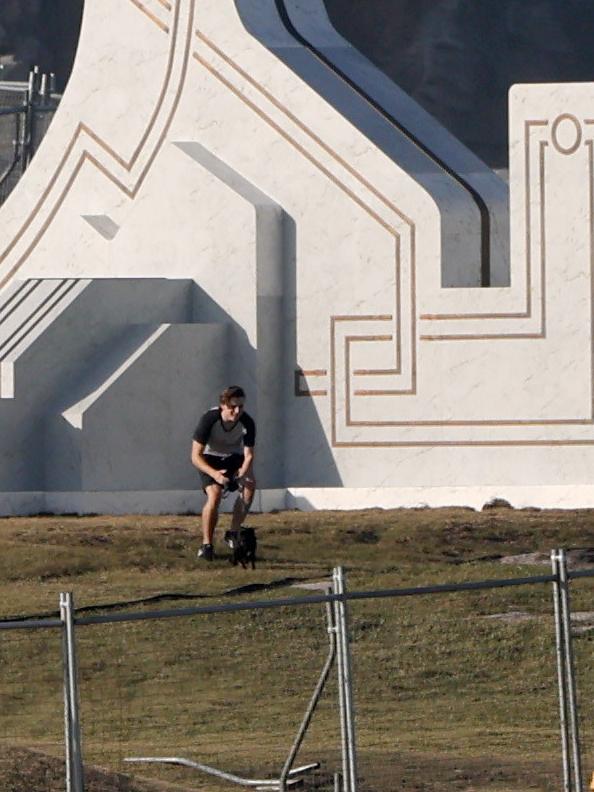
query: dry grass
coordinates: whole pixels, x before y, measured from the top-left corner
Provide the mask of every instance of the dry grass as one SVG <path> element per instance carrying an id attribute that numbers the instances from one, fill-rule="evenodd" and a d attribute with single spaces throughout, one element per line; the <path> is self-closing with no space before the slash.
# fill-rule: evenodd
<path id="1" fill-rule="evenodd" d="M 122 606 L 122 610 L 183 606 L 236 599 L 308 595 L 283 584 L 288 580 L 321 580 L 338 564 L 346 568 L 350 588 L 363 590 L 547 573 L 546 556 L 552 547 L 594 548 L 594 512 L 515 511 L 502 508 L 480 512 L 459 509 L 308 513 L 288 512 L 250 517 L 258 532 L 260 561 L 256 572 L 231 567 L 224 558 L 208 566 L 195 561 L 197 517 L 189 516 L 147 517 L 43 517 L 0 520 L 0 616 L 34 615 L 56 612 L 59 591 L 73 591 L 78 608 L 166 595 L 150 603 Z M 540 586 L 353 603 L 351 610 L 362 789 L 377 792 L 403 788 L 422 791 L 559 789 L 560 775 L 552 604 L 550 587 Z M 278 773 L 327 652 L 323 609 L 317 606 L 78 628 L 85 759 L 113 774 L 94 776 L 97 791 L 144 792 L 141 777 L 182 790 L 222 790 L 230 787 L 188 770 L 127 765 L 121 761 L 127 755 L 176 754 L 245 774 Z M 25 748 L 60 757 L 62 729 L 60 647 L 57 632 L 0 632 L 0 745 L 0 787 L 11 792 L 54 792 L 53 771 L 35 772 L 36 783 L 15 780 L 15 766 L 40 768 L 40 754 L 26 754 Z M 334 681 L 322 702 L 299 760 L 322 759 L 327 772 L 337 767 L 338 730 Z M 594 675 L 589 671 L 593 637 L 586 619 L 575 641 L 584 741 L 589 744 Z M 587 580 L 573 584 L 574 608 L 594 612 L 594 586 Z M 501 564 L 501 558 L 530 553 L 544 553 L 543 567 Z M 585 769 L 590 771 L 594 758 L 586 751 Z M 255 583 L 264 588 L 241 591 Z"/>

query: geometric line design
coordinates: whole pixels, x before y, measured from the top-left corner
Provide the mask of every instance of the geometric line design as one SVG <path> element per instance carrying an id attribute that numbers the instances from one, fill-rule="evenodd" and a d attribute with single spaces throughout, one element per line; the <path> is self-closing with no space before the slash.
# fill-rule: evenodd
<path id="1" fill-rule="evenodd" d="M 532 318 L 532 302 L 533 288 L 532 215 L 531 130 L 535 128 L 543 128 L 548 126 L 548 120 L 527 120 L 524 126 L 524 150 L 525 154 L 524 187 L 526 253 L 525 278 L 525 309 L 519 312 L 488 312 L 480 313 L 470 312 L 451 314 L 424 314 L 419 318 L 424 321 L 480 320 L 486 324 L 494 320 L 524 320 Z M 470 333 L 440 333 L 421 335 L 421 340 L 428 341 L 446 340 L 450 341 L 467 339 L 480 340 L 531 338 L 543 338 L 545 330 L 545 297 L 544 292 L 545 284 L 544 239 L 545 231 L 544 216 L 545 194 L 545 149 L 548 143 L 539 140 L 539 158 L 538 181 L 540 215 L 539 222 L 541 259 L 536 282 L 540 293 L 540 303 L 541 311 L 539 331 L 513 331 Z"/>
<path id="2" fill-rule="evenodd" d="M 458 420 L 408 420 L 354 421 L 351 415 L 351 394 L 348 382 L 345 387 L 345 425 L 349 427 L 429 427 L 488 427 L 594 427 L 594 384 L 592 378 L 594 371 L 594 339 L 591 351 L 591 385 L 590 418 L 528 419 Z M 594 446 L 594 438 L 565 438 L 531 439 L 526 437 L 515 439 L 461 439 L 441 440 L 437 439 L 380 441 L 362 440 L 342 441 L 337 438 L 335 419 L 332 425 L 332 445 L 339 447 L 407 447 L 461 446 Z M 546 235 L 544 231 L 544 220 L 546 197 L 544 188 L 545 176 L 544 170 L 546 141 L 539 141 L 539 222 L 541 233 L 541 248 L 540 275 L 542 279 L 541 300 L 541 338 L 545 337 L 546 323 L 546 294 L 545 287 Z M 594 141 L 588 140 L 584 142 L 588 150 L 589 214 L 589 247 L 591 290 L 591 327 L 594 328 Z M 347 365 L 344 372 L 348 378 L 357 372 L 349 372 L 349 346 L 357 337 L 346 337 L 346 355 Z M 331 377 L 334 403 L 336 382 L 335 353 L 334 348 L 332 354 Z M 368 396 L 373 394 L 363 390 L 355 390 L 354 396 Z M 533 335 L 518 334 L 519 338 L 529 338 Z M 336 413 L 336 403 L 332 404 L 332 413 Z M 573 150 L 560 152 L 564 154 L 573 153 Z M 381 395 L 391 395 L 387 390 Z"/>
<path id="3" fill-rule="evenodd" d="M 22 225 L 0 256 L 0 264 L 4 262 L 29 229 L 52 192 L 59 178 L 65 170 L 76 143 L 81 139 L 91 142 L 99 148 L 96 156 L 86 146 L 81 153 L 63 188 L 53 204 L 30 244 L 0 281 L 0 289 L 11 279 L 40 241 L 75 181 L 84 164 L 88 162 L 113 183 L 130 199 L 134 199 L 161 148 L 178 105 L 187 68 L 189 47 L 193 22 L 194 0 L 177 0 L 173 20 L 168 58 L 162 84 L 158 98 L 146 127 L 135 149 L 129 159 L 125 159 L 82 121 L 78 124 L 64 153 L 49 181 L 35 205 Z M 186 34 L 177 86 L 173 88 L 170 108 L 162 122 L 162 128 L 158 130 L 158 122 L 163 112 L 175 66 L 181 7 L 189 4 Z M 133 176 L 130 185 L 126 184 L 113 172 L 113 168 L 100 162 L 97 155 L 106 155 L 112 164 L 120 167 L 123 175 Z M 151 136 L 156 137 L 150 149 L 146 150 Z M 138 162 L 141 171 L 135 175 L 133 171 Z M 144 164 L 140 164 L 141 153 L 146 155 Z"/>
<path id="4" fill-rule="evenodd" d="M 236 86 L 198 52 L 194 50 L 193 58 L 300 153 L 393 237 L 396 245 L 395 256 L 395 285 L 396 320 L 398 324 L 396 335 L 396 373 L 400 365 L 402 336 L 401 313 L 400 234 L 395 227 L 384 220 L 364 199 L 360 197 L 299 142 L 285 129 L 280 126 L 270 115 L 246 96 L 245 92 Z M 313 142 L 376 197 L 405 223 L 411 236 L 411 327 L 410 331 L 411 361 L 414 370 L 415 347 L 416 343 L 415 320 L 414 259 L 415 254 L 414 241 L 414 223 L 372 185 L 351 165 L 342 158 L 313 132 L 277 99 L 216 46 L 203 34 L 197 30 L 195 35 L 203 43 L 218 57 L 278 110 Z M 320 391 L 302 393 L 301 380 L 296 374 L 295 393 L 301 395 L 326 395 Z M 360 317 L 344 317 L 344 320 L 360 321 Z"/>

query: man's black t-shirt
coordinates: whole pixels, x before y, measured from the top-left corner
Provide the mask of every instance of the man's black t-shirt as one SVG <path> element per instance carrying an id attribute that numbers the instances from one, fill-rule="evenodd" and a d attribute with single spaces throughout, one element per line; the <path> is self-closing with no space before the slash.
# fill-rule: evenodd
<path id="1" fill-rule="evenodd" d="M 207 411 L 200 419 L 193 436 L 194 440 L 205 446 L 204 453 L 214 456 L 226 457 L 232 454 L 243 454 L 244 447 L 252 448 L 255 444 L 256 429 L 254 420 L 245 412 L 241 414 L 238 420 L 227 429 L 222 421 L 220 408 L 216 407 Z"/>

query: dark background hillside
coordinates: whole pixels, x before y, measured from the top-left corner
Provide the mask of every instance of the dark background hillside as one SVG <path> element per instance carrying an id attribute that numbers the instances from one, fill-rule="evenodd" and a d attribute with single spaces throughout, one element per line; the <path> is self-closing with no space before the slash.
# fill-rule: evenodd
<path id="1" fill-rule="evenodd" d="M 513 83 L 594 81 L 594 0 L 325 0 L 332 21 L 340 32 L 470 148 L 495 168 L 505 166 L 507 161 L 507 91 Z"/>
<path id="2" fill-rule="evenodd" d="M 26 80 L 31 66 L 38 65 L 42 72 L 54 72 L 57 77 L 57 87 L 59 91 L 63 89 L 71 70 L 79 34 L 83 3 L 82 0 L 0 0 L 0 63 L 3 67 L 0 71 L 0 79 Z"/>
<path id="3" fill-rule="evenodd" d="M 339 31 L 480 156 L 496 168 L 506 164 L 507 90 L 515 82 L 580 81 L 594 80 L 594 0 L 325 0 L 331 19 Z M 65 86 L 72 65 L 80 23 L 82 0 L 0 0 L 0 61 L 5 78 L 25 79 L 30 65 L 38 64 L 43 72 L 55 71 L 59 90 Z"/>

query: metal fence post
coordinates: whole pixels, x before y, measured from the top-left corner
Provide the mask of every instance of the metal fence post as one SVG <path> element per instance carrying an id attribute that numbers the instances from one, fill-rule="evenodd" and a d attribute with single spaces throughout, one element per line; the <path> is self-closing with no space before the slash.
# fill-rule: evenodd
<path id="1" fill-rule="evenodd" d="M 582 773 L 581 750 L 579 734 L 579 725 L 577 707 L 577 697 L 575 677 L 575 669 L 571 628 L 571 612 L 569 586 L 569 581 L 567 573 L 567 564 L 565 551 L 561 548 L 558 552 L 562 622 L 564 633 L 564 644 L 568 706 L 571 731 L 572 753 L 574 766 L 573 771 L 576 792 L 582 792 Z"/>
<path id="2" fill-rule="evenodd" d="M 65 725 L 66 770 L 66 792 L 84 792 L 84 788 L 79 710 L 79 700 L 77 679 L 78 673 L 76 658 L 74 627 L 74 610 L 73 597 L 71 593 L 60 593 L 60 616 L 63 626 L 62 633 L 63 639 L 64 697 Z"/>
<path id="3" fill-rule="evenodd" d="M 345 792 L 357 792 L 357 769 L 354 704 L 352 670 L 349 639 L 349 630 L 347 604 L 346 599 L 342 598 L 335 602 L 336 625 L 337 629 L 339 685 L 339 690 L 341 714 L 341 726 L 343 741 L 343 783 Z M 343 567 L 336 567 L 333 572 L 333 590 L 335 594 L 343 596 L 346 592 L 346 585 Z"/>
<path id="4" fill-rule="evenodd" d="M 563 792 L 571 792 L 571 775 L 568 720 L 567 703 L 567 685 L 565 669 L 564 634 L 561 614 L 560 577 L 558 550 L 551 550 L 551 557 L 552 572 L 555 577 L 553 584 L 553 595 L 556 642 L 556 653 L 559 699 L 559 707 L 563 776 Z"/>
<path id="5" fill-rule="evenodd" d="M 346 714 L 344 675 L 343 648 L 340 636 L 340 628 L 339 605 L 338 601 L 334 601 L 332 605 L 334 612 L 334 621 L 337 643 L 337 666 L 339 709 L 339 713 L 341 736 L 342 779 L 342 792 L 349 792 L 350 787 L 349 776 L 349 753 L 347 733 L 348 733 Z M 333 570 L 333 593 L 337 595 L 337 580 L 336 576 L 337 570 Z M 337 777 L 340 781 L 340 775 L 336 773 L 335 780 L 336 785 Z"/>
<path id="6" fill-rule="evenodd" d="M 326 601 L 325 605 L 327 633 L 329 638 L 329 653 L 309 703 L 295 739 L 281 772 L 279 780 L 279 792 L 286 792 L 287 780 L 298 752 L 301 746 L 314 713 L 325 686 L 336 656 L 336 647 L 337 639 L 333 607 Z M 329 585 L 325 593 L 330 593 L 331 589 Z"/>
<path id="7" fill-rule="evenodd" d="M 557 635 L 557 659 L 559 675 L 560 699 L 560 709 L 563 751 L 564 780 L 565 790 L 573 788 L 574 792 L 583 792 L 581 752 L 577 706 L 577 699 L 571 626 L 571 610 L 565 550 L 559 549 L 551 552 L 553 571 L 555 576 L 554 589 L 555 615 Z"/>
<path id="8" fill-rule="evenodd" d="M 33 109 L 37 87 L 37 83 L 38 67 L 36 67 L 29 72 L 28 88 L 26 94 L 23 118 L 21 144 L 21 173 L 24 173 L 28 166 L 31 159 L 31 147 L 33 138 L 32 134 L 33 118 Z"/>

